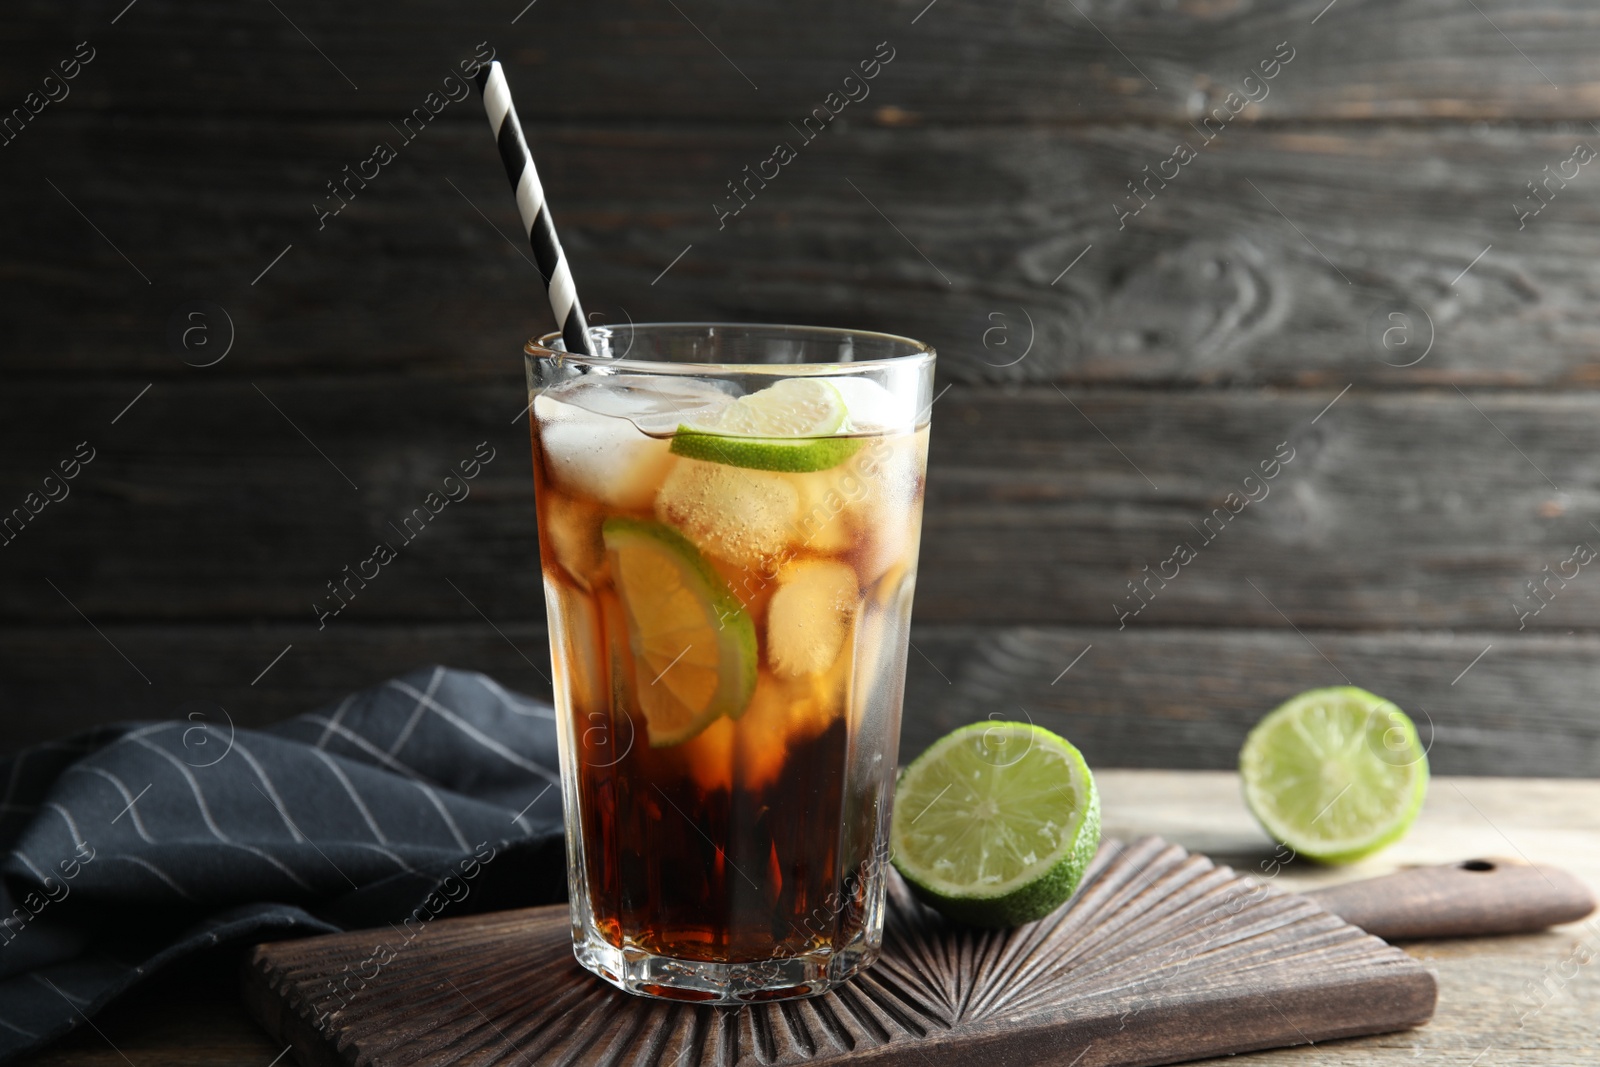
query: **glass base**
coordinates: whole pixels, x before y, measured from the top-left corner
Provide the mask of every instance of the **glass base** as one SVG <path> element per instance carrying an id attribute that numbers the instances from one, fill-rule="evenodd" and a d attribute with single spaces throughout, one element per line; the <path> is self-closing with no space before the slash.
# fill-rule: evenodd
<path id="1" fill-rule="evenodd" d="M 826 949 L 799 956 L 743 963 L 717 963 L 681 960 L 657 955 L 637 948 L 618 948 L 596 936 L 580 937 L 574 939 L 574 955 L 583 967 L 625 992 L 659 999 L 721 1005 L 774 1001 L 819 995 L 849 980 L 877 959 L 880 948 L 861 939 L 840 950 Z"/>

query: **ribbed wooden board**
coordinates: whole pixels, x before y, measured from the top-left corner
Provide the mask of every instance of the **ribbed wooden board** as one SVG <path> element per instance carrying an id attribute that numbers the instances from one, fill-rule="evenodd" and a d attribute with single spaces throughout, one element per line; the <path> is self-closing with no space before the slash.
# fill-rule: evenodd
<path id="1" fill-rule="evenodd" d="M 580 1064 L 654 1065 L 933 1064 L 952 1054 L 996 1064 L 1144 1065 L 1409 1028 L 1431 1018 L 1437 995 L 1433 975 L 1405 954 L 1298 897 L 1270 891 L 1200 856 L 1150 836 L 1128 845 L 1108 840 L 1075 900 L 1042 921 L 1009 931 L 981 932 L 951 927 L 911 899 L 897 875 L 892 879 L 884 953 L 871 970 L 834 994 L 733 1010 L 674 1004 L 623 995 L 580 969 L 572 958 L 565 905 L 437 921 L 382 968 L 368 962 L 379 945 L 402 940 L 392 931 L 365 931 L 257 946 L 246 965 L 244 996 L 252 1014 L 305 1065 Z M 343 1008 L 333 986 L 359 974 L 371 980 L 351 979 Z"/>

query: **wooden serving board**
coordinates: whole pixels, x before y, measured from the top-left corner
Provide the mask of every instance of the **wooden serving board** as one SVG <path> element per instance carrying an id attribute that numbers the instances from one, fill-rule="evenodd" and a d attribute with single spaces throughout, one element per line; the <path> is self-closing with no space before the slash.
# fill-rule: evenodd
<path id="1" fill-rule="evenodd" d="M 1409 1028 L 1431 1018 L 1438 993 L 1433 975 L 1407 955 L 1297 895 L 1277 892 L 1157 838 L 1104 843 L 1077 897 L 1044 920 L 1013 930 L 986 932 L 952 926 L 913 900 L 897 876 L 892 876 L 883 957 L 868 972 L 824 997 L 736 1008 L 716 1008 L 638 998 L 617 991 L 578 967 L 572 956 L 566 905 L 436 921 L 408 943 L 394 930 L 363 931 L 257 946 L 246 965 L 243 995 L 252 1014 L 307 1067 L 472 1064 L 652 1065 L 935 1064 L 955 1054 L 964 1062 L 1094 1067 L 1155 1064 Z M 380 945 L 402 948 L 380 966 Z"/>

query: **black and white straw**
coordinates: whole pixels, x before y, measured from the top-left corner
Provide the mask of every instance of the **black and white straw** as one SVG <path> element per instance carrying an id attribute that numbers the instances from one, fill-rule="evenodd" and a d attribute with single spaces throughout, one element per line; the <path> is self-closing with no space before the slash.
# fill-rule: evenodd
<path id="1" fill-rule="evenodd" d="M 597 351 L 587 332 L 586 321 L 570 271 L 551 218 L 550 211 L 499 61 L 493 61 L 479 69 L 476 78 L 490 126 L 496 136 L 499 152 L 518 205 L 521 219 L 546 287 L 547 295 L 568 352 L 592 355 Z"/>

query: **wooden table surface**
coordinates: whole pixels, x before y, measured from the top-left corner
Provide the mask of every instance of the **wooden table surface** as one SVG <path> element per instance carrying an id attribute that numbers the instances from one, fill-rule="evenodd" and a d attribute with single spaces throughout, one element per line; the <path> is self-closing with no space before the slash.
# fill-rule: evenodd
<path id="1" fill-rule="evenodd" d="M 1439 1009 L 1431 1025 L 1410 1032 L 1255 1054 L 1248 1059 L 1270 1064 L 1363 1065 L 1414 1063 L 1485 1067 L 1592 1063 L 1600 1058 L 1600 918 L 1531 936 L 1408 944 L 1406 949 L 1437 972 L 1440 989 Z M 1440 863 L 1480 856 L 1515 857 L 1565 867 L 1600 893 L 1600 780 L 1436 778 L 1419 821 L 1404 842 L 1354 867 L 1332 870 L 1294 862 L 1272 879 L 1285 888 L 1304 888 L 1387 873 L 1403 865 Z M 282 1051 L 243 1013 L 223 960 L 150 986 L 97 1018 L 98 1031 L 86 1028 L 33 1061 L 43 1066 L 150 1067 L 166 1064 L 268 1067 Z M 1236 776 L 1227 772 L 1100 771 L 1106 834 L 1125 838 L 1152 832 L 1247 872 L 1271 871 L 1272 846 L 1241 804 Z"/>

